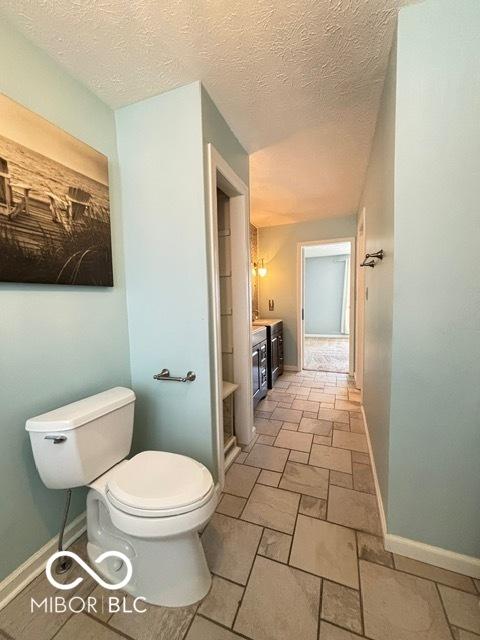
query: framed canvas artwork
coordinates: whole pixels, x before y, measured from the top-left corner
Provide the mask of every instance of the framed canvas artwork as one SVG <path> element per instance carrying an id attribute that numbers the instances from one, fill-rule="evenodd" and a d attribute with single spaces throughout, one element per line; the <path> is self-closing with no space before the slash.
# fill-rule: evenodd
<path id="1" fill-rule="evenodd" d="M 103 286 L 113 286 L 113 279 L 107 157 L 0 93 L 0 282 Z"/>

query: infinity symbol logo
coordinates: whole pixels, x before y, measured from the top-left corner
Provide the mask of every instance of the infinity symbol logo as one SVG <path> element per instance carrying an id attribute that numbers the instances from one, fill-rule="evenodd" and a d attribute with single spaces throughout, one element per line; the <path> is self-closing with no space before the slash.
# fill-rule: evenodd
<path id="1" fill-rule="evenodd" d="M 112 557 L 119 558 L 126 566 L 127 572 L 123 580 L 115 584 L 107 583 L 94 571 L 85 563 L 83 559 L 73 552 L 69 551 L 58 551 L 51 556 L 47 562 L 45 571 L 48 579 L 52 586 L 62 590 L 67 590 L 72 589 L 79 585 L 85 578 L 78 577 L 70 583 L 64 584 L 57 581 L 52 574 L 52 566 L 56 559 L 60 557 L 68 556 L 75 560 L 98 584 L 106 589 L 111 590 L 119 589 L 126 585 L 131 578 L 133 571 L 132 564 L 129 558 L 123 553 L 116 551 L 108 551 L 103 553 L 96 558 L 95 563 L 98 564 L 107 558 Z"/>

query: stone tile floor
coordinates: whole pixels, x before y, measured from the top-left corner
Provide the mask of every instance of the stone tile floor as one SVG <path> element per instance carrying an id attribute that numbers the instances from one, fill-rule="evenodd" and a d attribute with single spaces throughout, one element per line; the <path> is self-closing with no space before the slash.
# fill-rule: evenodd
<path id="1" fill-rule="evenodd" d="M 359 402 L 359 395 L 345 375 L 308 372 L 284 374 L 256 412 L 257 439 L 244 449 L 227 474 L 224 493 L 213 518 L 201 537 L 213 576 L 212 590 L 200 604 L 178 609 L 149 606 L 147 613 L 46 614 L 29 612 L 30 596 L 41 598 L 58 595 L 41 574 L 0 613 L 0 638 L 20 640 L 185 640 L 359 640 L 480 640 L 480 581 L 384 551 L 373 480 Z M 102 595 L 102 591 L 88 575 L 75 591 L 75 595 Z M 76 551 L 85 554 L 85 540 L 75 543 Z"/>
<path id="2" fill-rule="evenodd" d="M 349 368 L 349 341 L 348 336 L 337 338 L 322 338 L 305 336 L 304 341 L 304 365 L 306 370 L 342 373 L 348 372 Z"/>

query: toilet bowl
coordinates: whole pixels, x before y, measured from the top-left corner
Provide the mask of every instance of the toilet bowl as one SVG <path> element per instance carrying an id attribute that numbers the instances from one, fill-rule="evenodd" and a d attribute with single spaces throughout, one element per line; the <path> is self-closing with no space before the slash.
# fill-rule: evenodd
<path id="1" fill-rule="evenodd" d="M 132 562 L 133 576 L 124 589 L 133 596 L 141 596 L 149 603 L 172 607 L 185 606 L 199 601 L 207 594 L 211 584 L 211 577 L 198 534 L 212 516 L 219 499 L 209 471 L 193 459 L 165 452 L 147 451 L 119 464 L 91 483 L 87 499 L 87 524 L 88 538 L 87 551 L 93 564 L 98 556 L 108 550 L 122 551 Z M 97 565 L 97 569 L 110 583 L 120 582 L 126 568 L 107 561 Z"/>
<path id="2" fill-rule="evenodd" d="M 212 516 L 218 501 L 218 490 L 208 469 L 191 457 L 160 451 L 144 451 L 126 461 L 132 442 L 135 394 L 129 388 L 117 387 L 28 420 L 26 424 L 37 468 L 44 483 L 49 488 L 64 489 L 88 485 L 87 506 L 87 551 L 95 570 L 112 584 L 120 584 L 127 575 L 127 560 L 123 561 L 117 556 L 107 558 L 96 564 L 97 558 L 107 551 L 122 552 L 130 561 L 133 574 L 123 590 L 152 604 L 174 607 L 186 606 L 201 600 L 207 593 L 211 584 L 211 577 L 198 533 Z"/>

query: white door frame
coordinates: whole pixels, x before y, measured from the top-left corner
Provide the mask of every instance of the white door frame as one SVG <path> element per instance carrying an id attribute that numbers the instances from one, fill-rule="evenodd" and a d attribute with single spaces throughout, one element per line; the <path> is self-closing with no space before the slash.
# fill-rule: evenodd
<path id="1" fill-rule="evenodd" d="M 243 444 L 248 444 L 254 435 L 253 416 L 251 358 L 251 298 L 250 275 L 249 204 L 249 189 L 210 142 L 207 147 L 208 161 L 207 249 L 208 269 L 210 289 L 210 333 L 213 350 L 212 381 L 212 401 L 214 409 L 214 440 L 216 449 L 218 480 L 221 490 L 224 485 L 224 463 L 222 377 L 221 316 L 220 299 L 217 218 L 217 187 L 230 198 L 231 261 L 232 275 L 232 318 L 234 342 L 234 356 L 233 360 L 234 380 L 239 386 L 234 395 L 235 417 L 235 433 L 238 441 Z"/>
<path id="2" fill-rule="evenodd" d="M 304 319 L 302 319 L 302 311 L 304 303 L 304 248 L 308 246 L 325 244 L 350 243 L 350 300 L 349 325 L 350 329 L 349 336 L 349 374 L 354 375 L 354 363 L 355 325 L 354 321 L 355 315 L 354 311 L 355 307 L 355 278 L 356 250 L 354 237 L 347 237 L 313 241 L 305 241 L 297 243 L 297 361 L 299 370 L 303 369 L 304 361 Z"/>
<path id="3" fill-rule="evenodd" d="M 356 265 L 356 303 L 355 307 L 356 311 L 355 318 L 355 379 L 356 385 L 363 393 L 364 375 L 364 338 L 365 316 L 365 295 L 366 269 L 363 269 Z M 364 206 L 358 216 L 357 225 L 357 254 L 359 262 L 365 256 L 366 250 L 366 211 Z"/>

